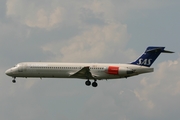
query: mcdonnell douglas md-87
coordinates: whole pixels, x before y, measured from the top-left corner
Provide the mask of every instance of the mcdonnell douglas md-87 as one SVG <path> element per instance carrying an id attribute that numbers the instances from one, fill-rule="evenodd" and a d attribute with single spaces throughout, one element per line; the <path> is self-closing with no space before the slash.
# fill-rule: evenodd
<path id="1" fill-rule="evenodd" d="M 156 59 L 161 53 L 175 53 L 171 51 L 164 50 L 165 47 L 148 47 L 144 53 L 135 61 L 131 63 L 123 64 L 115 64 L 85 63 L 61 63 L 41 62 L 25 62 L 17 64 L 16 66 L 9 69 L 5 72 L 7 75 L 13 77 L 13 78 L 12 82 L 15 83 L 16 81 L 16 77 L 23 77 L 27 78 L 28 77 L 49 78 L 75 78 L 86 79 L 85 83 L 88 87 L 89 86 L 91 85 L 91 81 L 89 80 L 93 80 L 92 85 L 93 87 L 98 87 L 97 80 L 110 79 L 114 79 L 125 78 L 145 73 L 153 72 L 154 69 L 150 67 Z"/>

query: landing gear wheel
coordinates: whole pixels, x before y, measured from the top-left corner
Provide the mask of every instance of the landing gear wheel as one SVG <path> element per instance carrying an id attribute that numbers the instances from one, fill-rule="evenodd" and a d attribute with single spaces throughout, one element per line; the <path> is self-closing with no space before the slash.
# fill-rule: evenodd
<path id="1" fill-rule="evenodd" d="M 88 86 L 92 85 L 91 84 L 91 81 L 88 80 L 84 83 Z"/>
<path id="2" fill-rule="evenodd" d="M 12 80 L 13 83 L 16 83 L 16 80 Z"/>
<path id="3" fill-rule="evenodd" d="M 14 83 L 16 83 L 16 79 L 15 81 L 16 77 L 12 77 L 15 78 L 11 81 Z"/>
<path id="4" fill-rule="evenodd" d="M 97 82 L 93 82 L 92 85 L 93 87 L 97 87 L 98 86 Z"/>

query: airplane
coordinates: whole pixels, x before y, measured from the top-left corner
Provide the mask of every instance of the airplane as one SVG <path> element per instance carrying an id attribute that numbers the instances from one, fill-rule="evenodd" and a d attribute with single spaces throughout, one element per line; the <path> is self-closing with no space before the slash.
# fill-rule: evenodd
<path id="1" fill-rule="evenodd" d="M 175 52 L 165 50 L 164 51 L 165 47 L 161 47 L 149 46 L 146 50 L 138 59 L 133 62 L 125 64 L 120 64 L 112 63 L 114 64 L 96 63 L 64 63 L 44 62 L 25 62 L 19 63 L 14 67 L 11 68 L 6 71 L 5 72 L 6 75 L 13 77 L 12 83 L 16 83 L 16 77 L 22 77 L 26 78 L 30 77 L 39 78 L 73 78 L 86 79 L 85 84 L 85 85 L 89 86 L 91 85 L 94 87 L 98 87 L 97 80 L 104 80 L 113 79 L 126 78 L 134 76 L 145 73 L 153 72 L 154 70 L 155 69 L 150 67 L 161 53 L 173 53 Z M 90 80 L 94 80 L 91 84 Z"/>

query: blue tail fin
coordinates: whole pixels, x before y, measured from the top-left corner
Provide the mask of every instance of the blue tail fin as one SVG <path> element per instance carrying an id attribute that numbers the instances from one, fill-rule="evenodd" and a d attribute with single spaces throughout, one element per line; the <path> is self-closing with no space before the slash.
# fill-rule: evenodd
<path id="1" fill-rule="evenodd" d="M 139 65 L 143 66 L 150 67 L 157 58 L 161 53 L 173 53 L 175 52 L 165 50 L 164 51 L 165 47 L 148 47 L 142 56 L 139 57 L 136 61 L 131 63 L 132 64 Z"/>

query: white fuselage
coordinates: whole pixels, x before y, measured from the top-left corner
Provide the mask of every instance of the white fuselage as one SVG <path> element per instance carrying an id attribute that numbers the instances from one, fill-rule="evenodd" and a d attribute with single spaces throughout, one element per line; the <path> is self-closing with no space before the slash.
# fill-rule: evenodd
<path id="1" fill-rule="evenodd" d="M 39 62 L 23 62 L 25 63 L 20 63 L 15 66 L 16 67 L 11 68 L 6 71 L 6 74 L 13 77 L 30 77 L 49 78 L 73 78 L 90 79 L 94 79 L 94 78 L 98 80 L 106 79 L 125 78 L 136 75 L 144 73 L 153 72 L 153 68 L 142 66 L 130 64 L 110 64 L 90 63 L 59 63 Z M 85 74 L 83 72 L 81 76 L 80 74 L 84 71 L 80 71 L 85 67 L 87 67 L 89 68 L 89 72 L 91 73 L 93 77 L 91 78 L 87 78 Z M 78 75 L 75 74 L 78 73 Z"/>

